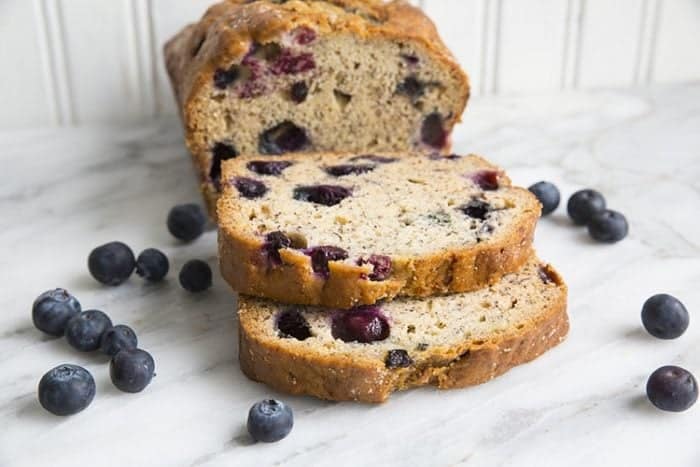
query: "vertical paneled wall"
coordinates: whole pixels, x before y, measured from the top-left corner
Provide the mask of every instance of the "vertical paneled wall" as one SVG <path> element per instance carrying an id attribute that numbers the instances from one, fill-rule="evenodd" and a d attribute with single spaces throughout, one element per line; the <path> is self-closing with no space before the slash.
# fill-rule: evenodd
<path id="1" fill-rule="evenodd" d="M 433 18 L 448 45 L 471 76 L 475 95 L 523 93 L 583 88 L 616 87 L 700 80 L 700 0 L 412 0 Z M 176 112 L 160 55 L 163 43 L 183 25 L 200 17 L 212 0 L 0 0 L 0 62 L 4 65 L 0 83 L 0 129 L 44 125 L 61 125 L 134 122 Z"/>

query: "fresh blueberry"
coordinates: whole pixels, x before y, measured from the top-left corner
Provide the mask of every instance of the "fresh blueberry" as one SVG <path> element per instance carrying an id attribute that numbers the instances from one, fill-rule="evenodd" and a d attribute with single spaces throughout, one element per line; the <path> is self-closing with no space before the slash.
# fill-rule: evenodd
<path id="1" fill-rule="evenodd" d="M 214 73 L 214 83 L 215 87 L 221 90 L 225 89 L 232 84 L 239 78 L 240 74 L 240 68 L 237 64 L 227 69 L 217 69 Z"/>
<path id="2" fill-rule="evenodd" d="M 428 146 L 438 149 L 441 149 L 447 146 L 448 134 L 442 125 L 444 124 L 442 115 L 436 112 L 430 114 L 424 119 L 421 130 L 421 141 Z"/>
<path id="3" fill-rule="evenodd" d="M 299 310 L 295 308 L 289 308 L 280 313 L 277 319 L 277 327 L 279 330 L 282 337 L 287 338 L 292 337 L 301 341 L 305 340 L 312 336 L 309 323 Z"/>
<path id="4" fill-rule="evenodd" d="M 237 177 L 233 180 L 233 184 L 241 196 L 248 199 L 255 199 L 263 197 L 267 193 L 268 189 L 266 185 L 262 182 L 248 177 Z"/>
<path id="5" fill-rule="evenodd" d="M 384 164 L 396 162 L 397 158 L 393 157 L 381 156 L 369 154 L 365 155 L 354 156 L 350 160 L 351 162 L 355 162 L 363 160 L 376 163 Z"/>
<path id="6" fill-rule="evenodd" d="M 345 187 L 334 185 L 313 185 L 311 186 L 301 186 L 294 189 L 293 196 L 295 200 L 310 202 L 330 207 L 338 204 L 343 200 L 352 195 L 352 190 Z"/>
<path id="7" fill-rule="evenodd" d="M 262 175 L 269 175 L 276 176 L 281 175 L 284 170 L 293 165 L 293 161 L 275 160 L 266 161 L 256 160 L 255 161 L 251 161 L 246 164 L 247 169 L 255 173 Z"/>
<path id="8" fill-rule="evenodd" d="M 182 287 L 187 291 L 195 293 L 202 292 L 208 289 L 212 286 L 212 271 L 208 264 L 202 260 L 194 259 L 184 264 L 179 274 L 179 281 Z"/>
<path id="9" fill-rule="evenodd" d="M 372 281 L 384 281 L 391 275 L 392 269 L 392 262 L 390 257 L 382 255 L 370 255 L 369 258 L 360 258 L 357 263 L 360 266 L 367 264 L 371 264 L 373 267 L 373 272 L 369 274 L 368 278 Z"/>
<path id="10" fill-rule="evenodd" d="M 336 177 L 340 177 L 350 175 L 358 175 L 370 172 L 374 170 L 375 166 L 371 164 L 340 164 L 342 165 L 329 166 L 324 169 L 328 174 Z"/>
<path id="11" fill-rule="evenodd" d="M 460 210 L 466 215 L 472 218 L 481 220 L 485 220 L 492 208 L 487 202 L 480 200 L 476 199 L 472 199 L 472 200 L 458 208 Z"/>
<path id="12" fill-rule="evenodd" d="M 606 208 L 606 202 L 601 193 L 591 189 L 586 189 L 575 192 L 569 199 L 567 205 L 567 210 L 570 217 L 576 225 L 586 225 L 590 221 L 594 214 L 604 211 Z"/>
<path id="13" fill-rule="evenodd" d="M 176 238 L 185 242 L 190 242 L 201 236 L 204 231 L 207 220 L 207 217 L 203 210 L 198 204 L 191 203 L 174 206 L 169 212 L 167 220 L 167 226 L 170 233 Z"/>
<path id="14" fill-rule="evenodd" d="M 499 172 L 492 170 L 481 170 L 476 172 L 469 175 L 469 178 L 480 188 L 485 191 L 493 191 L 499 189 Z"/>
<path id="15" fill-rule="evenodd" d="M 293 84 L 290 89 L 290 96 L 293 102 L 298 103 L 298 104 L 304 102 L 306 99 L 309 91 L 308 86 L 305 81 L 300 81 Z"/>
<path id="16" fill-rule="evenodd" d="M 300 151 L 306 148 L 309 144 L 309 140 L 305 131 L 290 121 L 285 121 L 265 131 L 259 136 L 259 150 L 260 154 L 277 155 L 288 152 Z"/>
<path id="17" fill-rule="evenodd" d="M 623 239 L 627 236 L 629 228 L 627 221 L 624 215 L 616 211 L 610 210 L 606 210 L 593 215 L 588 224 L 588 232 L 592 238 L 599 242 L 610 243 L 614 243 Z"/>
<path id="18" fill-rule="evenodd" d="M 332 336 L 345 342 L 352 342 L 369 343 L 386 339 L 390 333 L 390 325 L 377 306 L 362 306 L 345 311 L 339 311 L 333 315 L 331 328 Z"/>
<path id="19" fill-rule="evenodd" d="M 385 366 L 391 369 L 396 368 L 400 368 L 409 367 L 413 362 L 406 350 L 400 349 L 389 350 L 385 359 Z"/>
<path id="20" fill-rule="evenodd" d="M 560 193 L 557 187 L 552 183 L 545 181 L 541 181 L 529 187 L 529 191 L 538 199 L 542 206 L 542 216 L 550 215 L 560 204 Z"/>
<path id="21" fill-rule="evenodd" d="M 110 319 L 104 312 L 97 310 L 87 310 L 79 313 L 72 317 L 66 325 L 65 334 L 68 344 L 79 351 L 87 352 L 96 350 L 100 348 L 101 339 L 106 330 L 112 327 L 112 323 Z"/>
<path id="22" fill-rule="evenodd" d="M 149 248 L 140 253 L 136 261 L 136 271 L 138 275 L 150 282 L 158 282 L 164 279 L 169 270 L 169 262 L 167 256 L 159 250 L 153 248 Z"/>
<path id="23" fill-rule="evenodd" d="M 101 352 L 111 357 L 117 354 L 119 351 L 127 349 L 133 349 L 137 347 L 138 342 L 136 334 L 129 326 L 123 325 L 119 325 L 109 328 L 103 333 L 100 345 Z"/>
<path id="24" fill-rule="evenodd" d="M 291 239 L 287 235 L 280 231 L 276 231 L 267 234 L 265 237 L 265 241 L 263 245 L 263 250 L 269 259 L 271 264 L 276 265 L 282 264 L 282 260 L 279 251 L 281 249 L 290 247 L 292 243 Z"/>
<path id="25" fill-rule="evenodd" d="M 692 374 L 685 369 L 675 366 L 663 366 L 652 373 L 647 382 L 646 390 L 649 400 L 658 408 L 662 410 L 674 412 L 681 412 L 686 410 L 692 406 L 698 399 L 698 385 L 696 380 Z"/>
<path id="26" fill-rule="evenodd" d="M 116 286 L 122 283 L 128 279 L 132 273 L 135 267 L 135 259 L 132 250 L 124 243 L 115 241 L 100 246 L 94 249 L 90 254 L 88 260 L 88 268 L 92 276 L 99 282 L 106 285 Z"/>
<path id="27" fill-rule="evenodd" d="M 210 168 L 209 177 L 217 190 L 220 190 L 221 176 L 222 171 L 221 166 L 223 161 L 237 157 L 238 153 L 234 146 L 228 143 L 218 142 L 212 147 L 212 160 Z"/>
<path id="28" fill-rule="evenodd" d="M 110 364 L 110 378 L 115 387 L 122 391 L 132 393 L 141 392 L 151 381 L 154 375 L 155 365 L 154 361 L 151 355 L 144 350 L 135 348 L 121 350 L 112 357 Z"/>
<path id="29" fill-rule="evenodd" d="M 340 261 L 348 258 L 348 252 L 342 248 L 331 246 L 320 246 L 305 250 L 303 252 L 311 257 L 311 263 L 313 271 L 326 279 L 330 276 L 329 261 Z"/>
<path id="30" fill-rule="evenodd" d="M 96 386 L 93 377 L 86 369 L 76 365 L 64 364 L 56 367 L 47 372 L 40 380 L 38 388 L 38 399 L 43 408 L 55 415 L 63 416 L 76 414 L 90 405 L 96 393 Z"/>
<path id="31" fill-rule="evenodd" d="M 679 337 L 685 332 L 689 325 L 689 314 L 683 303 L 673 296 L 666 294 L 658 294 L 651 297 L 644 303 L 641 315 L 643 325 L 648 332 L 655 337 L 663 339 L 674 339 Z"/>
<path id="32" fill-rule="evenodd" d="M 69 294 L 67 290 L 61 288 L 57 288 L 43 293 L 36 298 L 32 307 L 32 316 L 33 322 L 36 328 L 50 335 L 58 337 L 63 336 L 68 321 L 74 316 L 81 311 L 81 305 L 75 297 Z"/>
<path id="33" fill-rule="evenodd" d="M 274 400 L 263 400 L 253 405 L 248 413 L 247 426 L 248 432 L 255 441 L 268 443 L 280 441 L 284 438 L 291 432 L 293 425 L 293 414 L 291 408 L 282 402 Z"/>

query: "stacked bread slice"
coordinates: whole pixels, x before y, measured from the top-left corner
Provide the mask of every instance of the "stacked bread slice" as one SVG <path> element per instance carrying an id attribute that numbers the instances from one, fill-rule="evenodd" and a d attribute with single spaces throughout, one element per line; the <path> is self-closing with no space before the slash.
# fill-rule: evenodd
<path id="1" fill-rule="evenodd" d="M 424 385 L 451 388 L 481 383 L 537 356 L 561 341 L 567 333 L 566 286 L 557 272 L 534 255 L 532 241 L 541 206 L 529 191 L 513 186 L 503 170 L 479 157 L 449 154 L 451 128 L 460 118 L 468 96 L 468 81 L 424 14 L 401 0 L 228 0 L 211 8 L 200 22 L 185 29 L 166 45 L 166 59 L 205 199 L 219 225 L 219 251 L 222 274 L 238 295 L 240 364 L 246 375 L 280 390 L 332 400 L 385 401 L 393 391 Z"/>

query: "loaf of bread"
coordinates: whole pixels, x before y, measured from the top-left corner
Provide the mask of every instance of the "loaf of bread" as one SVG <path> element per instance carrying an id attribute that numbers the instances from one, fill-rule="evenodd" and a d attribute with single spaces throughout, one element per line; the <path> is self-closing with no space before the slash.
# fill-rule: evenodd
<path id="1" fill-rule="evenodd" d="M 497 284 L 475 292 L 419 299 L 404 299 L 347 310 L 330 310 L 299 306 L 291 306 L 244 296 L 239 296 L 239 357 L 242 370 L 251 379 L 265 383 L 280 391 L 339 401 L 348 400 L 379 402 L 386 400 L 393 391 L 424 385 L 434 385 L 442 389 L 462 387 L 487 381 L 515 366 L 530 361 L 563 340 L 569 328 L 566 308 L 567 288 L 553 267 L 541 264 L 534 256 L 520 272 L 507 275 Z"/>
<path id="2" fill-rule="evenodd" d="M 436 294 L 474 290 L 495 282 L 503 275 L 518 270 L 530 256 L 533 234 L 540 212 L 539 202 L 528 190 L 514 187 L 501 169 L 476 156 L 401 155 L 386 153 L 363 156 L 330 153 L 310 155 L 294 154 L 271 159 L 242 156 L 223 164 L 222 195 L 219 200 L 219 252 L 222 275 L 236 291 L 288 303 L 348 308 L 398 296 L 422 297 Z"/>
<path id="3" fill-rule="evenodd" d="M 400 0 L 386 2 L 379 0 L 227 0 L 212 7 L 198 23 L 188 26 L 165 45 L 166 62 L 185 129 L 186 142 L 195 162 L 208 206 L 213 210 L 221 174 L 221 162 L 241 154 L 273 156 L 288 152 L 347 151 L 362 153 L 382 151 L 448 151 L 451 128 L 460 118 L 469 95 L 468 79 L 440 39 L 433 24 L 421 11 Z"/>

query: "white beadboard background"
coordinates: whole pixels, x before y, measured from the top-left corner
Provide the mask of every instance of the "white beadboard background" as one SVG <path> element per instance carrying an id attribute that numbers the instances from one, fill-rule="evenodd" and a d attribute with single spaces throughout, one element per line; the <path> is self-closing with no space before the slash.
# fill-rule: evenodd
<path id="1" fill-rule="evenodd" d="M 415 0 L 437 23 L 441 34 L 471 77 L 475 96 L 611 87 L 644 86 L 649 84 L 700 80 L 700 0 Z M 162 43 L 185 24 L 198 19 L 212 0 L 0 0 L 0 128 L 12 128 L 93 123 L 127 123 L 173 114 L 175 110 L 163 67 L 161 53 Z"/>

